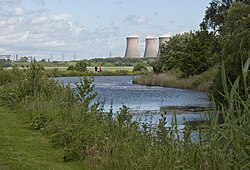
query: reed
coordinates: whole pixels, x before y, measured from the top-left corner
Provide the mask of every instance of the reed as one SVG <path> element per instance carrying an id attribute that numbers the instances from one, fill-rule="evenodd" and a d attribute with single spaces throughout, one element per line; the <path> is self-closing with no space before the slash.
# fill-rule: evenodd
<path id="1" fill-rule="evenodd" d="M 163 87 L 174 88 L 191 89 L 203 92 L 208 92 L 213 79 L 215 74 L 217 70 L 217 68 L 213 68 L 206 72 L 201 75 L 189 76 L 191 77 L 185 78 L 181 78 L 181 75 L 177 72 L 175 70 L 169 71 L 165 73 L 155 74 L 150 73 L 150 74 L 139 75 L 133 79 L 133 83 L 136 84 L 151 86 L 159 86 Z"/>

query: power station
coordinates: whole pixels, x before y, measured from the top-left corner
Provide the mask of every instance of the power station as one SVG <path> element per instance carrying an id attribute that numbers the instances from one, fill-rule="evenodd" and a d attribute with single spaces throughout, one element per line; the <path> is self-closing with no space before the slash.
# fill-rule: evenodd
<path id="1" fill-rule="evenodd" d="M 146 45 L 145 43 L 145 48 L 144 57 L 157 57 L 157 38 L 155 37 L 148 37 L 145 39 Z"/>
<path id="2" fill-rule="evenodd" d="M 165 44 L 170 40 L 170 37 L 164 36 L 160 36 L 159 39 L 159 47 L 157 56 L 160 56 L 161 47 Z"/>
<path id="3" fill-rule="evenodd" d="M 150 57 L 158 57 L 160 54 L 161 46 L 166 43 L 170 40 L 170 37 L 166 36 L 160 36 L 159 39 L 159 43 L 157 42 L 157 38 L 155 37 L 149 37 L 145 38 L 145 49 L 143 57 L 147 58 Z M 137 36 L 128 36 L 126 39 L 127 43 L 125 55 L 124 57 L 127 58 L 140 58 L 139 41 L 139 37 Z"/>
<path id="4" fill-rule="evenodd" d="M 127 39 L 127 43 L 125 55 L 125 58 L 140 58 L 139 43 L 139 37 L 135 36 L 128 36 Z"/>

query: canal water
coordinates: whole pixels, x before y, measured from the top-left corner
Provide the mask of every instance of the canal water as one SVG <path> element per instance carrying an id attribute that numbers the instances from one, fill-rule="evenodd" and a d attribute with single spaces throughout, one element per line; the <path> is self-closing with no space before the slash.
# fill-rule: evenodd
<path id="1" fill-rule="evenodd" d="M 169 110 L 168 108 L 177 107 L 177 123 L 180 125 L 184 125 L 185 123 L 192 122 L 202 121 L 206 119 L 206 113 L 202 112 L 198 112 L 192 111 L 192 109 L 188 111 L 184 109 L 178 109 L 180 107 L 206 107 L 210 104 L 206 93 L 198 92 L 190 90 L 179 89 L 171 88 L 167 88 L 152 86 L 145 86 L 132 84 L 133 76 L 96 76 L 94 78 L 95 90 L 98 94 L 98 96 L 101 100 L 105 101 L 104 108 L 107 112 L 112 107 L 114 112 L 118 111 L 123 104 L 127 106 L 131 111 L 134 115 L 134 119 L 138 120 L 139 119 L 153 124 L 157 123 L 162 113 L 166 113 L 169 124 L 171 124 L 173 109 Z M 72 88 L 76 88 L 75 82 L 78 82 L 80 77 L 60 77 L 55 79 L 66 84 L 70 84 Z"/>

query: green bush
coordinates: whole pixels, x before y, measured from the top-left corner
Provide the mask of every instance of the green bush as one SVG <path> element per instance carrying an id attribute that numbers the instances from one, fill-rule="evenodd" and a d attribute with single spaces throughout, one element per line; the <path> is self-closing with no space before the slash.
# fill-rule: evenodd
<path id="1" fill-rule="evenodd" d="M 135 65 L 133 69 L 133 72 L 140 71 L 148 71 L 146 66 L 142 63 L 139 63 Z"/>

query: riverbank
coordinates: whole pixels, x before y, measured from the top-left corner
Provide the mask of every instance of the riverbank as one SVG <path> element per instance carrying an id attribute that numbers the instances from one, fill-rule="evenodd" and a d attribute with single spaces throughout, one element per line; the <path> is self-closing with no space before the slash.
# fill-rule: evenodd
<path id="1" fill-rule="evenodd" d="M 155 74 L 152 73 L 140 75 L 136 77 L 133 79 L 133 83 L 136 84 L 150 86 L 158 86 L 171 88 L 190 89 L 202 92 L 208 92 L 209 90 L 210 85 L 211 85 L 217 69 L 212 69 L 200 75 L 193 76 L 186 78 L 179 78 L 181 77 L 179 73 L 175 71 L 169 71 L 165 73 Z"/>
<path id="2" fill-rule="evenodd" d="M 80 162 L 73 162 L 65 163 L 62 156 L 64 152 L 62 148 L 57 147 L 53 147 L 48 138 L 47 138 L 38 131 L 32 129 L 24 122 L 28 122 L 24 113 L 16 112 L 12 110 L 6 108 L 0 107 L 0 170 L 15 169 L 69 169 L 81 169 Z"/>

